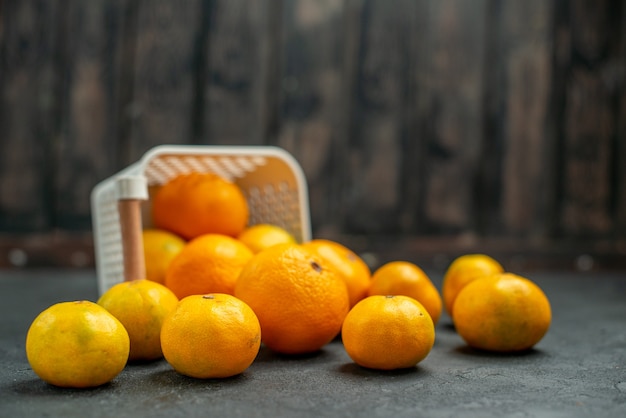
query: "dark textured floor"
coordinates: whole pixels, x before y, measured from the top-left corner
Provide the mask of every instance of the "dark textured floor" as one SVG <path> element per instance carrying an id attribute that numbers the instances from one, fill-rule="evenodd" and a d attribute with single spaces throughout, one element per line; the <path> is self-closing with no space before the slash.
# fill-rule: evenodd
<path id="1" fill-rule="evenodd" d="M 90 390 L 59 389 L 42 382 L 29 367 L 24 350 L 25 337 L 29 324 L 39 312 L 56 302 L 80 299 L 96 300 L 97 295 L 95 273 L 90 271 L 0 271 L 0 417 L 100 417 L 187 417 L 200 416 L 231 417 L 479 417 L 626 417 L 626 274 L 595 274 L 534 273 L 526 275 L 542 287 L 553 304 L 553 324 L 546 337 L 531 351 L 522 355 L 497 355 L 474 351 L 466 347 L 444 316 L 437 328 L 436 344 L 428 357 L 415 368 L 396 372 L 379 372 L 360 368 L 351 362 L 339 341 L 334 341 L 316 355 L 294 358 L 278 356 L 263 348 L 254 364 L 243 375 L 223 380 L 195 380 L 178 375 L 164 361 L 130 365 L 110 384 Z M 441 274 L 431 273 L 431 277 L 438 285 Z"/>

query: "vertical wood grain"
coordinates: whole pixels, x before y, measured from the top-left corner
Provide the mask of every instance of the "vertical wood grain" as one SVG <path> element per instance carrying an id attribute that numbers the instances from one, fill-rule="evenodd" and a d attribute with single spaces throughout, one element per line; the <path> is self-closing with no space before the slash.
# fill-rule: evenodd
<path id="1" fill-rule="evenodd" d="M 408 105 L 409 77 L 413 52 L 410 48 L 412 36 L 411 28 L 415 21 L 414 2 L 364 1 L 361 8 L 361 23 L 357 61 L 357 78 L 353 97 L 352 128 L 350 132 L 347 164 L 349 169 L 345 193 L 347 210 L 344 221 L 348 230 L 361 233 L 366 232 L 375 233 L 397 231 L 401 228 L 399 214 L 402 191 L 403 144 L 405 139 L 406 129 L 404 116 Z"/>
<path id="2" fill-rule="evenodd" d="M 569 45 L 563 56 L 563 66 L 565 82 L 562 93 L 563 101 L 563 115 L 560 127 L 562 139 L 562 153 L 563 157 L 561 190 L 560 223 L 561 232 L 567 236 L 598 236 L 607 234 L 613 226 L 611 214 L 611 178 L 615 168 L 612 157 L 618 124 L 616 104 L 616 92 L 609 84 L 612 69 L 624 61 L 618 54 L 619 38 L 612 36 L 619 27 L 621 16 L 617 13 L 620 2 L 607 0 L 595 2 L 574 1 L 563 6 L 561 13 L 567 17 L 567 23 L 561 27 Z"/>
<path id="3" fill-rule="evenodd" d="M 55 187 L 57 220 L 56 226 L 64 230 L 79 230 L 90 229 L 91 223 L 90 192 L 96 184 L 113 174 L 117 169 L 115 161 L 118 144 L 116 133 L 117 123 L 115 116 L 117 81 L 117 67 L 116 52 L 119 47 L 120 26 L 122 2 L 97 0 L 88 2 L 72 1 L 65 4 L 67 16 L 64 27 L 63 46 L 66 57 L 64 71 L 65 76 L 62 83 L 63 95 L 60 105 L 61 132 L 59 136 L 58 159 Z"/>
<path id="4" fill-rule="evenodd" d="M 267 100 L 264 83 L 268 81 L 267 70 L 273 68 L 267 59 L 273 59 L 267 41 L 270 31 L 269 22 L 274 22 L 271 14 L 275 13 L 275 1 L 216 0 L 212 2 L 206 54 L 207 58 L 207 66 L 198 70 L 205 72 L 203 90 L 205 96 L 203 114 L 204 134 L 202 140 L 207 143 L 229 145 L 238 145 L 261 144 L 266 139 L 262 136 L 266 130 L 264 123 L 265 112 L 263 108 Z"/>
<path id="5" fill-rule="evenodd" d="M 535 237 L 544 236 L 552 227 L 547 223 L 550 219 L 550 211 L 555 202 L 552 197 L 555 191 L 553 159 L 555 155 L 555 138 L 549 126 L 552 72 L 551 71 L 552 9 L 549 2 L 537 0 L 525 2 L 489 1 L 489 30 L 487 38 L 488 48 L 485 69 L 485 112 L 486 130 L 483 160 L 481 164 L 481 193 L 478 203 L 477 215 L 479 224 L 485 233 L 507 234 Z"/>
<path id="6" fill-rule="evenodd" d="M 475 232 L 475 190 L 483 145 L 483 80 L 485 45 L 486 1 L 476 1 L 446 0 L 442 1 L 429 1 L 429 18 L 425 30 L 429 45 L 417 68 L 418 74 L 417 92 L 420 103 L 419 121 L 426 149 L 423 211 L 425 232 Z"/>
<path id="7" fill-rule="evenodd" d="M 59 64 L 56 52 L 59 25 L 62 20 L 62 9 L 56 1 L 25 0 L 17 2 L 8 2 L 2 5 L 2 43 L 0 47 L 0 159 L 0 231 L 38 231 L 47 230 L 54 224 L 54 201 L 53 186 L 58 128 L 56 109 L 59 104 Z"/>
<path id="8" fill-rule="evenodd" d="M 194 136 L 192 129 L 194 94 L 194 45 L 194 40 L 201 22 L 201 7 L 200 0 L 191 0 L 183 2 L 173 2 L 165 0 L 140 1 L 138 10 L 136 47 L 134 61 L 134 80 L 132 102 L 122 104 L 125 108 L 125 116 L 130 118 L 132 130 L 130 150 L 133 160 L 137 160 L 148 149 L 158 144 L 190 143 Z"/>
<path id="9" fill-rule="evenodd" d="M 279 95 L 279 126 L 275 143 L 289 151 L 298 159 L 307 177 L 314 235 L 337 227 L 339 214 L 332 198 L 333 188 L 342 178 L 341 167 L 347 163 L 348 155 L 337 155 L 346 139 L 337 134 L 341 116 L 337 111 L 341 106 L 342 80 L 342 71 L 346 49 L 342 27 L 345 9 L 342 0 L 315 1 L 311 0 L 284 1 L 281 62 L 280 73 L 281 81 Z"/>

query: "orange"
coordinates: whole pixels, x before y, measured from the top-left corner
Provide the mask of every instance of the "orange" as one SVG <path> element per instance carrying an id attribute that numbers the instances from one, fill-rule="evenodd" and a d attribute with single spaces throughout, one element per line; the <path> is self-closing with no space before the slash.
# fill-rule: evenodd
<path id="1" fill-rule="evenodd" d="M 320 349 L 338 335 L 344 318 L 349 308 L 349 300 L 347 288 L 341 277 L 320 257 L 297 244 L 281 244 L 262 251 L 253 257 L 241 272 L 235 288 L 235 296 L 247 303 L 258 316 L 262 331 L 263 341 L 268 348 L 279 353 L 294 354 L 314 352 Z"/>
<path id="2" fill-rule="evenodd" d="M 193 295 L 182 299 L 173 313 L 166 317 L 161 333 L 161 342 L 165 359 L 178 373 L 195 378 L 223 378 L 240 374 L 252 364 L 258 353 L 261 342 L 261 329 L 255 313 L 245 303 L 231 295 L 223 294 L 209 294 L 205 295 Z"/>
<path id="3" fill-rule="evenodd" d="M 164 318 L 177 306 L 178 298 L 169 289 L 158 283 L 147 280 L 136 280 L 116 284 L 105 292 L 99 299 L 97 303 L 117 318 L 125 326 L 130 338 L 130 349 L 129 360 L 154 360 L 162 357 L 160 342 L 160 332 Z"/>
<path id="4" fill-rule="evenodd" d="M 26 354 L 33 371 L 43 380 L 55 386 L 77 388 L 95 387 L 111 381 L 124 369 L 128 359 L 130 342 L 128 334 L 123 325 L 112 315 L 99 305 L 89 301 L 59 302 L 42 311 L 30 325 L 26 339 Z"/>
<path id="5" fill-rule="evenodd" d="M 411 297 L 417 300 L 425 307 L 434 323 L 436 325 L 441 315 L 442 307 L 442 302 L 441 297 L 437 289 L 425 272 L 415 264 L 405 261 L 392 261 L 378 268 L 373 274 L 369 290 L 369 295 L 402 295 Z"/>
<path id="6" fill-rule="evenodd" d="M 223 234 L 235 237 L 244 229 L 248 222 L 249 214 L 248 204 L 241 190 L 237 185 L 211 173 L 191 173 L 180 175 L 166 183 L 157 190 L 152 200 L 152 216 L 154 225 L 158 228 L 168 230 L 188 240 L 204 234 L 213 233 Z"/>
<path id="7" fill-rule="evenodd" d="M 144 256 L 146 272 L 146 279 L 163 284 L 165 279 L 165 274 L 171 261 L 182 249 L 186 243 L 182 238 L 168 231 L 155 229 L 147 229 L 142 231 L 143 238 Z"/>
<path id="8" fill-rule="evenodd" d="M 343 344 L 347 353 L 354 362 L 363 367 L 386 370 L 414 367 L 428 355 L 434 345 L 435 337 L 435 328 L 430 316 L 422 304 L 408 296 L 376 295 L 365 298 L 352 308 L 346 317 L 341 332 Z"/>
<path id="9" fill-rule="evenodd" d="M 442 284 L 442 292 L 445 309 L 453 317 L 453 307 L 455 299 L 460 290 L 471 281 L 479 277 L 504 272 L 503 267 L 496 260 L 485 254 L 467 254 L 459 257 L 452 262 L 445 273 Z"/>
<path id="10" fill-rule="evenodd" d="M 237 238 L 255 253 L 259 252 L 274 245 L 286 243 L 296 243 L 295 238 L 283 228 L 276 225 L 268 224 L 258 224 L 248 227 L 241 232 Z"/>
<path id="11" fill-rule="evenodd" d="M 370 285 L 370 279 L 371 273 L 369 268 L 365 262 L 351 250 L 339 243 L 323 239 L 316 239 L 303 244 L 304 247 L 314 252 L 324 259 L 339 272 L 346 284 L 348 289 L 350 301 L 350 307 L 354 306 L 360 300 L 367 296 L 367 291 Z"/>
<path id="12" fill-rule="evenodd" d="M 551 322 L 551 310 L 549 301 L 541 289 L 532 281 L 511 273 L 501 273 L 494 275 L 481 277 L 468 284 L 459 292 L 454 305 L 454 322 L 457 331 L 469 346 L 489 351 L 510 352 L 526 350 L 538 343 L 547 332 Z"/>
<path id="13" fill-rule="evenodd" d="M 239 274 L 244 265 L 249 261 L 253 254 L 244 244 L 233 238 L 224 235 L 214 234 L 208 234 L 196 238 L 188 243 L 185 247 L 172 261 L 166 274 L 165 285 L 172 290 L 179 299 L 193 294 L 220 293 L 233 294 L 236 281 Z"/>

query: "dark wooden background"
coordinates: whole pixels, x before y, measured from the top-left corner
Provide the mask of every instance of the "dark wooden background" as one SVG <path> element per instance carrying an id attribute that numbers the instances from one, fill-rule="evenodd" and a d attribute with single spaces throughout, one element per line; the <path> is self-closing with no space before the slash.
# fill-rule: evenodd
<path id="1" fill-rule="evenodd" d="M 620 0 L 563 1 L 447 0 L 0 0 L 0 266 L 93 266 L 89 196 L 94 185 L 134 161 L 155 144 L 269 144 L 284 147 L 299 160 L 308 178 L 314 236 L 339 239 L 375 263 L 403 257 L 440 268 L 463 251 L 489 251 L 513 268 L 626 268 L 626 5 Z"/>

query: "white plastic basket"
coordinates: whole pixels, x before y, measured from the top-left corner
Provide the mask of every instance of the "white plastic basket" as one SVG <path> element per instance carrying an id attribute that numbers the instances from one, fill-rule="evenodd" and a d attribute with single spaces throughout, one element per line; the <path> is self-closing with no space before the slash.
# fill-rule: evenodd
<path id="1" fill-rule="evenodd" d="M 192 172 L 211 172 L 235 182 L 246 196 L 250 210 L 250 224 L 269 223 L 281 226 L 290 232 L 300 243 L 311 239 L 310 217 L 307 185 L 303 171 L 295 159 L 283 149 L 270 146 L 211 146 L 163 145 L 151 149 L 137 162 L 95 186 L 91 194 L 91 202 L 96 265 L 99 291 L 101 295 L 112 286 L 124 280 L 123 252 L 116 191 L 116 181 L 120 176 L 137 175 L 145 176 L 148 185 L 149 197 L 142 205 L 143 228 L 152 227 L 151 212 L 151 197 L 153 189 L 180 174 Z"/>

